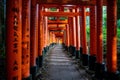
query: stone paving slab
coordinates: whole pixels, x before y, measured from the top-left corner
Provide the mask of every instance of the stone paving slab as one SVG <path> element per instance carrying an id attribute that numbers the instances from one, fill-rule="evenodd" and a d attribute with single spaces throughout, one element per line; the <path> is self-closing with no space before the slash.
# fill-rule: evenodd
<path id="1" fill-rule="evenodd" d="M 57 46 L 53 48 L 47 56 L 46 61 L 47 70 L 46 70 L 45 74 L 47 74 L 46 78 L 43 79 L 46 80 L 91 80 L 90 77 L 87 76 L 85 70 L 81 69 L 77 69 L 75 63 L 74 65 L 74 61 L 69 57 L 68 56 L 64 51 L 64 48 L 63 50 L 62 45 L 57 45 Z"/>

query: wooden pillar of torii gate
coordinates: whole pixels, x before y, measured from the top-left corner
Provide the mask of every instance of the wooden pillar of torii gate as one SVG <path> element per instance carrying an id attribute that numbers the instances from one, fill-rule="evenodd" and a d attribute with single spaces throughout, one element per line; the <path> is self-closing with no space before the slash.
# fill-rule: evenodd
<path id="1" fill-rule="evenodd" d="M 73 40 L 72 44 L 73 42 L 72 47 L 72 53 L 74 57 L 76 54 L 76 21 L 75 17 L 72 17 L 72 24 L 73 22 L 72 27 L 72 31 L 73 37 L 72 37 L 73 39 L 72 42 Z M 75 9 L 72 9 L 72 12 L 75 12 Z"/>
<path id="2" fill-rule="evenodd" d="M 46 54 L 48 46 L 48 22 L 47 24 L 48 20 L 48 17 L 46 16 L 44 16 L 44 53 Z"/>
<path id="3" fill-rule="evenodd" d="M 22 53 L 22 43 L 21 45 L 22 41 L 22 19 L 21 21 L 22 17 L 21 18 L 22 14 L 22 0 L 16 0 L 10 1 L 12 0 L 7 0 L 6 3 L 7 3 L 6 8 L 6 14 L 7 12 L 6 19 L 6 37 L 7 35 L 6 40 L 6 68 L 7 78 L 5 79 L 10 80 L 22 80 L 22 75 L 21 77 L 22 69 L 22 57 L 21 59 Z"/>
<path id="4" fill-rule="evenodd" d="M 43 49 L 43 16 L 41 16 L 42 7 L 39 5 L 39 14 L 38 18 L 39 16 L 38 22 L 39 20 L 38 25 L 38 53 L 39 59 L 38 57 L 39 61 L 38 64 L 39 62 L 39 67 L 42 67 L 43 57 L 42 51 Z"/>
<path id="5" fill-rule="evenodd" d="M 82 6 L 82 29 L 81 27 L 82 31 L 82 46 L 81 44 L 82 48 L 82 53 L 81 54 L 82 58 L 82 62 L 83 66 L 87 66 L 88 64 L 88 57 L 87 50 L 87 46 L 86 33 L 86 15 L 85 8 L 86 10 L 85 6 Z"/>
<path id="6" fill-rule="evenodd" d="M 74 56 L 73 52 L 72 48 L 73 50 L 73 32 L 72 34 L 73 30 L 72 26 L 73 28 L 72 24 L 73 25 L 72 21 L 72 17 L 70 17 L 68 18 L 69 30 L 69 39 L 70 43 L 69 50 L 70 54 Z"/>
<path id="7" fill-rule="evenodd" d="M 77 59 L 80 58 L 80 16 L 77 16 L 75 17 L 76 21 L 76 57 Z M 76 8 L 76 12 L 79 12 L 80 11 L 79 8 Z"/>
<path id="8" fill-rule="evenodd" d="M 95 76 L 101 79 L 104 74 L 103 74 L 105 67 L 105 65 L 103 63 L 103 56 L 102 43 L 102 37 L 103 39 L 102 34 L 102 6 L 103 0 L 99 0 L 96 2 L 97 8 L 97 31 L 96 29 L 97 33 L 97 36 L 96 34 L 97 38 L 97 48 L 96 61 L 95 72 Z"/>
<path id="9" fill-rule="evenodd" d="M 66 24 L 66 49 L 68 50 L 69 45 L 70 47 L 69 38 L 70 40 L 69 35 L 69 26 L 70 25 Z"/>
<path id="10" fill-rule="evenodd" d="M 38 43 L 37 40 L 38 42 L 37 38 L 38 40 L 37 36 L 38 26 L 36 25 L 37 21 L 37 11 L 38 13 L 37 8 L 37 1 L 35 0 L 31 0 L 31 16 L 30 29 L 30 72 L 32 75 L 32 79 L 34 80 L 35 79 L 36 71 L 37 68 L 36 61 L 38 53 L 37 54 L 38 50 L 37 47 Z"/>
<path id="11" fill-rule="evenodd" d="M 116 31 L 117 27 L 116 21 L 117 23 L 116 19 L 117 21 L 117 0 L 107 0 L 107 71 L 108 77 L 107 75 L 107 80 L 120 80 L 119 72 L 117 70 L 117 29 Z"/>
<path id="12" fill-rule="evenodd" d="M 89 63 L 89 70 L 94 70 L 95 66 L 96 58 L 96 33 L 97 35 L 96 30 L 96 6 L 90 6 L 90 50 Z"/>
<path id="13" fill-rule="evenodd" d="M 25 80 L 31 80 L 30 73 L 30 0 L 22 0 L 22 79 Z"/>

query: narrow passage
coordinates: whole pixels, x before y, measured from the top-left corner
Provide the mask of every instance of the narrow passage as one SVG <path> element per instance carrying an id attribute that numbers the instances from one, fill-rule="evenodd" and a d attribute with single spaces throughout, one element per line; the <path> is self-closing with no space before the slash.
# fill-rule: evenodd
<path id="1" fill-rule="evenodd" d="M 48 75 L 46 80 L 91 80 L 86 73 L 84 69 L 80 69 L 76 68 L 79 67 L 75 64 L 75 60 L 71 59 L 67 54 L 62 47 L 63 46 L 59 44 L 57 45 L 49 51 L 49 52 L 46 58 L 47 58 L 46 61 L 47 66 L 47 70 L 46 70 Z"/>

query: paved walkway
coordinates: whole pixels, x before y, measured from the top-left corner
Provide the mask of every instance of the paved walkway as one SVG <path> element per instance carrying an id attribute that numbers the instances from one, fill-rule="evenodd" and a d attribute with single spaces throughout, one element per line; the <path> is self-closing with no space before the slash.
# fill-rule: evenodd
<path id="1" fill-rule="evenodd" d="M 85 70 L 84 69 L 80 69 L 76 68 L 79 66 L 75 65 L 75 60 L 72 60 L 69 56 L 68 58 L 67 52 L 66 54 L 62 47 L 62 45 L 57 45 L 51 50 L 50 51 L 48 55 L 47 56 L 47 60 L 46 58 L 47 64 L 47 71 L 46 69 L 47 73 L 45 74 L 48 74 L 47 79 L 44 80 L 91 80 L 86 74 Z"/>

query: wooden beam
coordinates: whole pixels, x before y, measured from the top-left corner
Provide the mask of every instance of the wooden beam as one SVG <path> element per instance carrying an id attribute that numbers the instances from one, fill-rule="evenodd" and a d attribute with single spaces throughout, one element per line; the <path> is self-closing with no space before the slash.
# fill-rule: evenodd
<path id="1" fill-rule="evenodd" d="M 75 4 L 80 5 L 95 5 L 96 4 L 95 1 L 84 1 L 80 0 L 82 1 L 76 0 L 71 0 L 64 2 L 61 0 L 56 1 L 52 0 L 51 2 L 48 2 L 48 0 L 44 1 L 45 0 L 40 0 L 40 4 L 56 4 L 60 5 L 69 4 L 73 4 L 77 5 Z"/>
<path id="2" fill-rule="evenodd" d="M 54 20 L 48 20 L 48 24 L 67 24 L 69 22 L 66 20 L 64 21 L 60 20 L 56 20 L 58 21 Z"/>
<path id="3" fill-rule="evenodd" d="M 43 6 L 47 8 L 53 7 L 57 7 L 61 6 L 68 7 L 66 5 L 70 4 L 75 5 L 79 5 L 83 6 L 81 5 L 87 6 L 96 5 L 96 1 L 98 0 L 89 0 L 91 1 L 87 0 L 89 1 L 76 0 L 72 0 L 66 1 L 66 3 L 61 0 L 60 2 L 60 0 L 56 1 L 52 0 L 51 2 L 48 2 L 48 0 L 44 1 L 45 0 L 40 0 L 39 3 Z M 107 4 L 106 0 L 103 0 L 103 4 L 106 5 Z M 74 6 L 69 6 L 69 8 L 76 7 Z"/>
<path id="4" fill-rule="evenodd" d="M 49 30 L 65 30 L 67 28 L 63 27 L 48 27 Z"/>
<path id="5" fill-rule="evenodd" d="M 69 17 L 80 16 L 82 14 L 80 13 L 76 12 L 78 13 L 70 12 L 41 12 L 41 15 L 44 16 L 57 16 L 60 17 L 60 16 L 64 17 L 62 16 L 67 17 L 65 16 Z M 86 15 L 89 16 L 89 12 L 86 12 Z"/>
<path id="6" fill-rule="evenodd" d="M 78 5 L 65 5 L 53 4 L 42 4 L 40 5 L 46 8 L 58 8 L 59 9 L 61 7 L 68 7 L 69 9 L 74 8 L 78 7 L 76 6 Z"/>
<path id="7" fill-rule="evenodd" d="M 48 24 L 48 27 L 58 27 L 56 26 L 61 27 L 65 27 L 66 24 Z"/>

